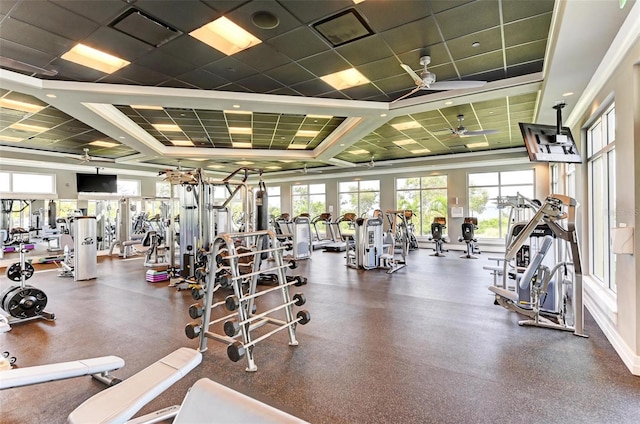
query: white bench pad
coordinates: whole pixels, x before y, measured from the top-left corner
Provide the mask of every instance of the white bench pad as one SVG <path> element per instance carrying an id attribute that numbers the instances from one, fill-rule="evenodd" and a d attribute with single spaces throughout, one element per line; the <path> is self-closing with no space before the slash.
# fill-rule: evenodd
<path id="1" fill-rule="evenodd" d="M 192 387 L 185 398 L 178 414 L 172 424 L 211 423 L 215 422 L 228 424 L 243 423 L 261 424 L 292 423 L 300 424 L 306 422 L 296 417 L 208 379 L 204 378 L 197 381 Z"/>
<path id="2" fill-rule="evenodd" d="M 86 375 L 90 375 L 118 369 L 124 367 L 124 359 L 114 356 L 100 357 L 67 362 L 6 370 L 0 372 L 0 389 L 22 386 L 69 378 Z"/>
<path id="3" fill-rule="evenodd" d="M 108 388 L 85 401 L 68 416 L 68 423 L 80 424 L 89 423 L 122 423 L 129 419 L 144 406 L 184 376 L 201 362 L 202 356 L 200 352 L 189 348 L 180 348 L 115 386 Z"/>

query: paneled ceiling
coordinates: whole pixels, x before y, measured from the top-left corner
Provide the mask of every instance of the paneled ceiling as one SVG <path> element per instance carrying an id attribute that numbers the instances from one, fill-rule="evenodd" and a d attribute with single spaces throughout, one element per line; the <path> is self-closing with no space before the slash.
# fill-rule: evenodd
<path id="1" fill-rule="evenodd" d="M 0 105 L 0 144 L 4 157 L 23 149 L 29 153 L 54 152 L 61 158 L 89 150 L 92 156 L 114 158 L 119 165 L 133 167 L 170 166 L 178 162 L 230 171 L 247 162 L 270 173 L 318 166 L 343 168 L 372 161 L 401 160 L 471 151 L 491 151 L 523 146 L 517 122 L 533 122 L 539 107 L 554 6 L 554 0 L 342 0 L 320 1 L 280 0 L 91 0 L 3 0 L 0 4 L 0 97 L 5 100 Z M 223 15 L 259 39 L 261 43 L 230 55 L 208 46 L 189 33 Z M 62 58 L 78 42 L 131 62 L 110 75 Z M 443 91 L 424 89 L 395 102 L 416 87 L 413 77 L 399 65 L 407 64 L 418 74 L 422 73 L 421 56 L 432 58 L 428 68 L 441 81 L 487 81 L 478 88 Z M 350 88 L 335 89 L 321 78 L 328 74 L 353 68 L 370 81 Z M 481 136 L 458 136 L 451 131 L 462 125 L 469 131 L 496 130 Z M 12 99 L 42 106 L 38 111 L 17 110 Z M 396 124 L 411 121 L 414 128 L 398 129 Z M 107 141 L 113 145 L 95 146 L 95 141 Z"/>

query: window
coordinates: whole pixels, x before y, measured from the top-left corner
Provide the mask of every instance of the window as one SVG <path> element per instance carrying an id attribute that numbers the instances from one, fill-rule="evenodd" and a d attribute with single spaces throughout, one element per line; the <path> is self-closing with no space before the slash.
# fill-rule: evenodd
<path id="1" fill-rule="evenodd" d="M 292 217 L 298 216 L 302 213 L 308 213 L 310 217 L 314 217 L 326 212 L 326 203 L 325 184 L 312 184 L 306 185 L 301 184 L 292 186 Z"/>
<path id="2" fill-rule="evenodd" d="M 468 174 L 469 201 L 468 208 L 470 215 L 478 218 L 478 228 L 475 232 L 476 236 L 484 238 L 505 238 L 508 227 L 509 210 L 499 209 L 497 201 L 498 197 L 513 196 L 520 194 L 530 199 L 534 198 L 534 169 L 519 171 L 510 171 Z"/>
<path id="3" fill-rule="evenodd" d="M 588 170 L 589 221 L 590 257 L 590 274 L 615 293 L 616 290 L 615 271 L 615 256 L 611 250 L 611 228 L 616 226 L 615 197 L 616 182 L 615 177 L 615 106 L 611 105 L 600 115 L 596 119 L 587 130 Z"/>
<path id="4" fill-rule="evenodd" d="M 415 216 L 419 216 L 419 221 L 414 223 L 417 235 L 425 235 L 431 233 L 431 224 L 434 217 L 447 217 L 448 206 L 447 197 L 447 175 L 407 178 L 400 178 L 396 180 L 396 199 L 397 209 L 402 210 L 412 210 Z"/>
<path id="5" fill-rule="evenodd" d="M 339 182 L 339 191 L 340 213 L 354 213 L 358 216 L 365 214 L 371 215 L 373 211 L 380 208 L 380 184 L 379 180 L 371 180 L 369 181 L 361 181 Z"/>
<path id="6" fill-rule="evenodd" d="M 157 181 L 156 184 L 156 197 L 161 198 L 170 198 L 171 196 L 171 183 L 167 181 Z"/>
<path id="7" fill-rule="evenodd" d="M 11 190 L 10 178 L 10 174 L 6 172 L 0 172 L 0 192 L 10 192 Z"/>
<path id="8" fill-rule="evenodd" d="M 281 213 L 281 186 L 273 186 L 275 187 L 268 186 L 267 188 L 268 204 L 268 208 L 269 216 L 279 217 Z"/>
<path id="9" fill-rule="evenodd" d="M 15 193 L 35 193 L 52 194 L 56 193 L 55 186 L 55 176 L 51 174 L 38 174 L 16 173 L 12 173 L 11 191 Z"/>
<path id="10" fill-rule="evenodd" d="M 122 179 L 118 178 L 117 183 L 117 194 L 124 196 L 140 196 L 141 189 L 140 186 L 141 185 L 140 180 L 132 180 Z"/>
<path id="11" fill-rule="evenodd" d="M 560 193 L 559 190 L 559 181 L 560 183 L 559 176 L 559 164 L 555 163 L 554 163 L 550 165 L 550 193 Z"/>
<path id="12" fill-rule="evenodd" d="M 566 165 L 565 184 L 565 191 L 566 195 L 570 197 L 575 199 L 576 188 L 575 187 L 575 163 L 571 163 Z"/>

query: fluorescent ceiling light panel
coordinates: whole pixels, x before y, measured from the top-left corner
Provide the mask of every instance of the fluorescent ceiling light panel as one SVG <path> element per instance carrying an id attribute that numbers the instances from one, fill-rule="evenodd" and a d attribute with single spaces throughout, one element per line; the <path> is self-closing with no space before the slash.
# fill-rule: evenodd
<path id="1" fill-rule="evenodd" d="M 354 150 L 348 151 L 348 153 L 358 155 L 365 154 L 369 154 L 369 152 L 365 150 L 361 149 L 358 149 Z"/>
<path id="2" fill-rule="evenodd" d="M 262 41 L 256 37 L 225 17 L 221 17 L 191 32 L 191 36 L 219 51 L 229 56 L 258 44 Z"/>
<path id="3" fill-rule="evenodd" d="M 252 111 L 234 110 L 224 110 L 223 112 L 226 114 L 232 114 L 247 115 L 251 115 L 252 113 Z"/>
<path id="4" fill-rule="evenodd" d="M 411 153 L 415 154 L 419 154 L 428 153 L 430 152 L 430 150 L 426 148 L 421 148 L 423 149 L 411 150 Z"/>
<path id="5" fill-rule="evenodd" d="M 202 162 L 207 160 L 207 158 L 188 158 L 187 160 L 199 162 Z"/>
<path id="6" fill-rule="evenodd" d="M 230 134 L 236 134 L 251 135 L 252 133 L 252 128 L 248 127 L 228 127 L 228 130 Z"/>
<path id="7" fill-rule="evenodd" d="M 393 141 L 392 143 L 398 146 L 404 146 L 417 143 L 415 140 L 411 139 L 403 139 L 405 140 L 401 140 Z"/>
<path id="8" fill-rule="evenodd" d="M 163 110 L 163 107 L 159 106 L 147 105 L 130 105 L 130 107 L 135 109 L 142 110 Z"/>
<path id="9" fill-rule="evenodd" d="M 241 165 L 250 165 L 254 164 L 254 162 L 248 161 L 240 161 L 236 162 L 236 164 Z"/>
<path id="10" fill-rule="evenodd" d="M 279 162 L 286 163 L 292 163 L 296 161 L 294 160 L 279 160 Z"/>
<path id="11" fill-rule="evenodd" d="M 44 132 L 49 130 L 49 128 L 45 127 L 38 126 L 19 123 L 15 123 L 9 126 L 9 128 L 13 128 L 13 129 L 31 132 L 38 133 Z"/>
<path id="12" fill-rule="evenodd" d="M 312 138 L 318 135 L 319 133 L 319 131 L 311 130 L 298 130 L 295 135 L 295 137 L 308 137 Z"/>
<path id="13" fill-rule="evenodd" d="M 105 73 L 110 74 L 130 64 L 130 62 L 109 54 L 79 43 L 70 50 L 62 55 L 61 58 L 78 64 L 98 70 Z"/>
<path id="14" fill-rule="evenodd" d="M 232 140 L 232 147 L 235 148 L 252 148 L 252 143 L 248 142 L 233 142 Z"/>
<path id="15" fill-rule="evenodd" d="M 365 1 L 366 0 L 353 0 L 354 5 L 355 4 L 358 4 Z"/>
<path id="16" fill-rule="evenodd" d="M 45 107 L 43 106 L 37 105 L 25 102 L 4 98 L 0 98 L 0 107 L 10 109 L 17 110 L 29 113 L 37 113 Z"/>
<path id="17" fill-rule="evenodd" d="M 283 169 L 279 166 L 269 166 L 265 167 L 265 169 L 276 170 Z"/>
<path id="18" fill-rule="evenodd" d="M 119 143 L 107 141 L 98 140 L 89 143 L 90 145 L 102 147 L 114 147 L 119 145 Z"/>
<path id="19" fill-rule="evenodd" d="M 306 149 L 307 145 L 305 144 L 290 144 L 288 147 L 288 149 L 295 150 L 302 150 Z"/>
<path id="20" fill-rule="evenodd" d="M 161 132 L 182 132 L 181 128 L 177 125 L 173 124 L 152 124 L 153 127 L 157 130 Z"/>
<path id="21" fill-rule="evenodd" d="M 321 77 L 322 80 L 333 87 L 337 90 L 341 90 L 357 86 L 366 84 L 370 82 L 367 78 L 354 68 L 350 68 L 342 71 L 327 75 Z"/>
<path id="22" fill-rule="evenodd" d="M 192 146 L 194 145 L 192 141 L 190 140 L 170 140 L 171 143 L 175 146 Z"/>
<path id="23" fill-rule="evenodd" d="M 224 165 L 214 164 L 210 165 L 209 165 L 206 167 L 213 169 L 221 169 L 225 167 Z"/>
<path id="24" fill-rule="evenodd" d="M 18 142 L 22 140 L 23 140 L 23 138 L 13 137 L 0 134 L 0 141 L 14 142 Z"/>
<path id="25" fill-rule="evenodd" d="M 306 116 L 307 118 L 320 119 L 330 119 L 334 116 L 320 115 L 316 115 L 310 114 Z"/>
<path id="26" fill-rule="evenodd" d="M 403 122 L 390 125 L 396 129 L 396 130 L 401 131 L 409 129 L 419 128 L 422 126 L 416 121 L 406 121 L 408 122 Z"/>
<path id="27" fill-rule="evenodd" d="M 486 142 L 476 142 L 478 143 L 474 143 L 466 144 L 467 149 L 468 148 L 483 147 L 488 147 L 490 143 Z"/>

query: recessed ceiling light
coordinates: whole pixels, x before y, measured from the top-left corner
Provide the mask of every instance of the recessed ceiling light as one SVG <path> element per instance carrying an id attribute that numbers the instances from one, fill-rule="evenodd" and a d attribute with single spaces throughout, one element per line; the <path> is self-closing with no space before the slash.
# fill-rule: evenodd
<path id="1" fill-rule="evenodd" d="M 112 142 L 108 141 L 99 140 L 91 142 L 89 144 L 94 146 L 105 147 L 109 148 L 110 147 L 114 147 L 119 145 L 119 143 Z"/>
<path id="2" fill-rule="evenodd" d="M 321 79 L 331 86 L 337 90 L 342 90 L 361 85 L 366 84 L 370 82 L 367 78 L 354 68 L 350 68 L 345 70 L 334 73 L 327 75 L 321 77 Z"/>
<path id="3" fill-rule="evenodd" d="M 292 163 L 296 161 L 294 160 L 279 160 L 279 162 L 286 163 Z"/>
<path id="4" fill-rule="evenodd" d="M 191 32 L 190 35 L 213 48 L 222 52 L 229 56 L 258 44 L 262 41 L 227 18 L 223 16 Z"/>
<path id="5" fill-rule="evenodd" d="M 571 92 L 566 92 L 561 95 L 564 97 L 572 96 L 575 93 Z"/>
<path id="6" fill-rule="evenodd" d="M 238 114 L 247 115 L 251 115 L 252 113 L 251 111 L 235 110 L 224 110 L 223 112 L 226 114 Z M 234 107 L 236 106 L 235 104 Z M 238 106 L 239 108 L 239 105 Z"/>
<path id="7" fill-rule="evenodd" d="M 221 169 L 225 167 L 224 165 L 216 164 L 210 164 L 212 165 L 208 165 L 207 168 L 216 169 Z"/>
<path id="8" fill-rule="evenodd" d="M 380 117 L 385 117 L 388 115 L 386 113 L 382 113 L 381 112 Z"/>
<path id="9" fill-rule="evenodd" d="M 415 154 L 419 154 L 428 153 L 430 152 L 430 150 L 426 148 L 422 148 L 422 149 L 411 150 L 411 153 Z"/>
<path id="10" fill-rule="evenodd" d="M 319 131 L 311 130 L 298 130 L 295 135 L 295 137 L 306 137 L 304 138 L 310 137 L 312 138 L 318 135 Z"/>
<path id="11" fill-rule="evenodd" d="M 117 137 L 120 139 L 125 139 L 125 136 L 121 136 Z"/>
<path id="12" fill-rule="evenodd" d="M 476 48 L 480 46 L 480 43 L 478 42 L 474 42 L 470 45 L 475 48 Z"/>
<path id="13" fill-rule="evenodd" d="M 486 142 L 476 142 L 478 143 L 474 143 L 466 144 L 467 149 L 468 148 L 484 147 L 488 147 L 490 143 Z"/>
<path id="14" fill-rule="evenodd" d="M 408 122 L 403 122 L 390 125 L 396 129 L 396 130 L 401 131 L 409 129 L 412 129 L 421 127 L 421 125 L 416 121 L 406 121 Z"/>
<path id="15" fill-rule="evenodd" d="M 194 146 L 193 142 L 190 140 L 170 140 L 171 143 L 175 146 Z"/>
<path id="16" fill-rule="evenodd" d="M 342 143 L 341 142 L 340 147 L 344 147 L 345 145 L 346 144 Z"/>
<path id="17" fill-rule="evenodd" d="M 105 73 L 110 74 L 130 64 L 130 62 L 109 54 L 79 43 L 70 50 L 62 55 L 61 58 Z"/>
<path id="18" fill-rule="evenodd" d="M 322 115 L 316 115 L 310 114 L 306 116 L 307 118 L 324 119 L 330 119 L 334 116 Z"/>
<path id="19" fill-rule="evenodd" d="M 278 166 L 268 166 L 266 167 L 265 168 L 265 169 L 276 170 L 282 169 L 282 167 Z"/>
<path id="20" fill-rule="evenodd" d="M 453 101 L 447 101 L 443 104 L 448 105 L 452 105 L 453 103 Z"/>
<path id="21" fill-rule="evenodd" d="M 152 124 L 152 125 L 157 131 L 164 132 L 182 132 L 181 128 L 177 125 L 173 124 Z"/>
<path id="22" fill-rule="evenodd" d="M 236 164 L 241 165 L 250 165 L 254 164 L 254 162 L 248 161 L 240 161 L 236 162 Z"/>
<path id="23" fill-rule="evenodd" d="M 307 145 L 305 144 L 290 144 L 288 147 L 288 149 L 298 150 L 302 150 L 306 149 Z"/>
<path id="24" fill-rule="evenodd" d="M 353 0 L 354 5 L 355 4 L 358 4 L 365 1 L 366 0 Z"/>
<path id="25" fill-rule="evenodd" d="M 0 134 L 0 141 L 14 142 L 18 142 L 24 139 L 21 138 L 8 136 Z"/>
<path id="26" fill-rule="evenodd" d="M 412 139 L 403 139 L 405 140 L 401 140 L 393 141 L 392 143 L 398 146 L 403 146 L 411 144 L 414 144 L 418 143 L 414 140 Z"/>
<path id="27" fill-rule="evenodd" d="M 228 130 L 230 134 L 238 134 L 251 135 L 252 133 L 252 128 L 248 127 L 228 127 Z"/>
<path id="28" fill-rule="evenodd" d="M 252 148 L 252 143 L 248 142 L 232 142 L 232 147 L 235 148 Z"/>
<path id="29" fill-rule="evenodd" d="M 45 95 L 47 96 L 45 97 L 52 98 L 56 98 L 58 97 L 54 94 L 50 93 Z"/>
<path id="30" fill-rule="evenodd" d="M 159 106 L 151 105 L 130 105 L 130 107 L 135 109 L 142 110 L 163 110 L 163 107 Z"/>
<path id="31" fill-rule="evenodd" d="M 17 110 L 29 113 L 37 113 L 45 107 L 43 106 L 29 103 L 10 99 L 6 98 L 0 98 L 0 107 L 10 109 Z"/>
<path id="32" fill-rule="evenodd" d="M 348 151 L 348 153 L 358 155 L 365 154 L 369 154 L 369 152 L 365 150 L 361 149 L 356 149 L 354 150 Z"/>
<path id="33" fill-rule="evenodd" d="M 49 128 L 40 126 L 31 125 L 19 123 L 15 123 L 9 126 L 9 128 L 13 128 L 13 129 L 31 132 L 39 133 L 44 132 L 49 130 Z"/>

